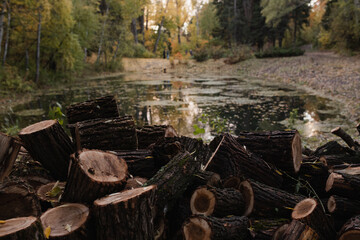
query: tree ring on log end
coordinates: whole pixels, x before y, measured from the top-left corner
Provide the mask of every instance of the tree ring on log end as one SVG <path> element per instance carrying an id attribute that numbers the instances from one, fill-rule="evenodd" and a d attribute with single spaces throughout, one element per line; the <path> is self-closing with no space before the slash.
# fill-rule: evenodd
<path id="1" fill-rule="evenodd" d="M 69 233 L 69 228 L 66 228 L 66 226 L 70 226 L 70 232 L 76 231 L 78 228 L 82 227 L 87 220 L 89 215 L 89 208 L 82 204 L 74 203 L 70 203 L 72 204 L 67 204 L 63 205 L 50 209 L 43 214 L 40 218 L 42 224 L 44 229 L 50 226 L 51 230 L 50 237 L 54 237 L 67 236 Z"/>
<path id="2" fill-rule="evenodd" d="M 359 240 L 360 238 L 360 231 L 358 230 L 352 230 L 348 231 L 341 235 L 342 236 L 338 239 L 341 240 Z"/>
<path id="3" fill-rule="evenodd" d="M 274 235 L 273 233 L 273 238 L 271 239 L 275 240 L 279 240 L 283 239 L 283 236 L 289 225 L 290 224 L 285 224 L 281 226 L 275 231 Z"/>
<path id="4" fill-rule="evenodd" d="M 292 218 L 295 219 L 301 219 L 306 217 L 312 213 L 316 207 L 317 206 L 317 202 L 313 199 L 309 198 L 301 201 L 295 206 L 293 211 L 292 214 Z"/>
<path id="5" fill-rule="evenodd" d="M 208 223 L 204 219 L 198 218 L 190 218 L 189 222 L 185 225 L 183 229 L 185 238 L 187 240 L 210 240 L 211 233 L 211 229 Z"/>
<path id="6" fill-rule="evenodd" d="M 327 206 L 329 212 L 332 213 L 336 210 L 336 201 L 334 197 L 333 196 L 329 196 L 331 197 L 328 199 Z"/>
<path id="7" fill-rule="evenodd" d="M 301 139 L 300 134 L 297 132 L 296 132 L 293 139 L 292 144 L 292 154 L 294 169 L 295 173 L 299 172 L 301 166 L 302 160 L 302 154 Z"/>
<path id="8" fill-rule="evenodd" d="M 126 162 L 122 159 L 120 159 L 115 155 L 108 153 L 95 150 L 87 150 L 81 152 L 79 156 L 79 162 L 82 169 L 86 174 L 89 177 L 95 181 L 103 183 L 121 182 L 126 178 L 127 168 Z"/>
<path id="9" fill-rule="evenodd" d="M 212 192 L 205 188 L 200 188 L 195 191 L 191 198 L 190 203 L 191 210 L 193 214 L 201 214 L 207 216 L 209 216 L 213 213 L 216 201 L 215 196 Z"/>
<path id="10" fill-rule="evenodd" d="M 37 219 L 38 218 L 34 217 L 30 216 L 31 217 L 22 217 L 9 219 L 4 222 L 6 223 L 0 224 L 0 237 L 3 237 L 12 234 L 16 232 L 27 228 L 34 223 Z"/>
<path id="11" fill-rule="evenodd" d="M 28 134 L 30 134 L 47 128 L 51 126 L 57 122 L 57 120 L 45 120 L 31 125 L 21 130 L 19 134 L 23 135 Z"/>
<path id="12" fill-rule="evenodd" d="M 224 181 L 223 186 L 225 188 L 233 188 L 238 189 L 241 182 L 241 179 L 238 177 L 232 176 L 228 178 Z"/>
<path id="13" fill-rule="evenodd" d="M 243 215 L 245 216 L 249 216 L 252 212 L 254 208 L 254 195 L 253 190 L 250 183 L 248 181 L 244 181 L 240 183 L 239 189 L 245 201 L 245 211 Z"/>
<path id="14" fill-rule="evenodd" d="M 334 184 L 335 178 L 339 178 L 343 177 L 339 174 L 335 173 L 331 173 L 328 178 L 326 184 L 325 191 L 327 192 L 331 190 Z"/>
<path id="15" fill-rule="evenodd" d="M 94 201 L 94 205 L 99 206 L 105 206 L 111 204 L 116 204 L 120 202 L 124 202 L 128 200 L 136 197 L 142 194 L 155 188 L 157 187 L 154 185 L 150 185 L 150 186 L 132 189 L 130 190 L 126 190 L 121 192 L 113 193 L 101 198 Z"/>

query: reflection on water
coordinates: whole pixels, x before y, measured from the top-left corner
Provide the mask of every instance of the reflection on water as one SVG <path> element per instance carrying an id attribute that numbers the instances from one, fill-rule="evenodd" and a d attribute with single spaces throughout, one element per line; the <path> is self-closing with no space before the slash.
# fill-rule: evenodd
<path id="1" fill-rule="evenodd" d="M 299 108 L 299 119 L 305 120 L 305 126 L 302 134 L 306 136 L 313 136 L 323 130 L 322 126 L 330 119 L 344 120 L 343 116 L 338 115 L 338 109 L 329 100 L 283 86 L 265 85 L 259 80 L 246 80 L 231 78 L 210 78 L 206 79 L 172 78 L 162 75 L 158 79 L 128 75 L 120 77 L 102 80 L 95 79 L 91 80 L 82 80 L 61 89 L 52 89 L 42 94 L 36 95 L 32 101 L 15 107 L 13 117 L 19 121 L 20 127 L 24 127 L 30 124 L 47 118 L 49 106 L 57 101 L 63 106 L 101 96 L 112 94 L 117 97 L 121 115 L 129 114 L 133 115 L 138 124 L 172 124 L 180 134 L 192 136 L 194 130 L 193 125 L 198 123 L 198 119 L 203 113 L 212 119 L 224 119 L 228 129 L 235 133 L 242 131 L 271 130 L 286 129 L 286 120 L 293 109 Z M 210 138 L 211 127 L 208 123 L 202 126 L 209 131 L 203 137 Z M 0 119 L 0 124 L 3 120 L 4 114 Z"/>

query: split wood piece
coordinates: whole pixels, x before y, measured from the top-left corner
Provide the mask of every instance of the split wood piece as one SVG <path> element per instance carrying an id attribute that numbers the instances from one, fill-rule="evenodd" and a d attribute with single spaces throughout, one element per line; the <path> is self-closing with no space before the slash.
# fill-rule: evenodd
<path id="1" fill-rule="evenodd" d="M 77 155 L 79 156 L 72 155 L 71 163 L 70 167 L 68 180 L 66 184 L 64 192 L 61 199 L 62 202 L 76 202 L 91 203 L 96 199 L 110 193 L 119 191 L 123 189 L 126 181 L 127 173 L 128 175 L 126 162 L 122 159 L 118 158 L 116 155 L 96 150 L 84 150 Z"/>
<path id="2" fill-rule="evenodd" d="M 124 190 L 129 190 L 141 187 L 145 184 L 148 179 L 143 178 L 139 177 L 132 177 L 134 178 L 129 178 L 126 183 Z"/>
<path id="3" fill-rule="evenodd" d="M 282 233 L 277 236 L 278 237 L 273 239 L 275 240 L 316 240 L 320 239 L 318 235 L 312 228 L 298 220 L 292 220 L 287 226 Z"/>
<path id="4" fill-rule="evenodd" d="M 194 175 L 195 177 L 193 186 L 197 186 L 195 187 L 206 185 L 208 186 L 219 187 L 221 186 L 221 179 L 219 174 L 213 172 L 207 171 L 199 171 Z"/>
<path id="5" fill-rule="evenodd" d="M 278 230 L 280 228 L 285 225 L 287 225 L 290 221 L 287 219 L 282 218 L 276 219 L 271 218 L 269 219 L 250 219 L 250 231 L 253 238 L 253 239 L 260 240 L 272 240 L 274 235 Z M 279 239 L 277 238 L 273 238 L 277 240 Z"/>
<path id="6" fill-rule="evenodd" d="M 332 172 L 329 176 L 327 181 L 325 190 L 330 193 L 342 196 L 348 197 L 352 199 L 357 199 L 360 195 L 360 175 L 353 175 L 342 173 L 336 172 Z"/>
<path id="7" fill-rule="evenodd" d="M 7 177 L 10 173 L 12 168 L 19 152 L 21 145 L 20 141 L 14 138 L 0 132 L 0 182 L 2 182 L 6 176 Z"/>
<path id="8" fill-rule="evenodd" d="M 339 240 L 356 240 L 360 239 L 360 215 L 357 215 L 348 220 L 343 226 L 339 233 Z"/>
<path id="9" fill-rule="evenodd" d="M 146 183 L 146 185 L 156 185 L 158 190 L 156 195 L 157 199 L 157 203 L 158 209 L 163 209 L 167 204 L 169 210 L 178 198 L 183 195 L 188 186 L 192 184 L 194 180 L 194 176 L 200 169 L 200 162 L 196 161 L 190 153 L 186 152 L 181 152 L 174 157 L 170 162 L 163 167 L 150 179 Z"/>
<path id="10" fill-rule="evenodd" d="M 349 218 L 355 215 L 359 215 L 360 213 L 360 201 L 346 198 L 335 195 L 332 195 L 329 199 L 327 203 L 327 205 L 328 211 L 336 216 L 340 216 L 345 218 Z"/>
<path id="11" fill-rule="evenodd" d="M 331 141 L 317 148 L 312 155 L 313 156 L 317 156 L 319 157 L 325 155 L 333 155 L 340 154 L 353 153 L 353 151 L 351 149 L 344 147 L 341 145 L 336 141 Z"/>
<path id="12" fill-rule="evenodd" d="M 303 180 L 307 181 L 319 196 L 327 196 L 327 194 L 324 188 L 326 184 L 329 174 L 328 169 L 324 164 L 324 163 L 319 161 L 317 162 L 303 162 L 300 170 L 299 175 Z M 300 190 L 304 190 L 305 189 L 300 189 Z M 302 192 L 300 193 L 306 194 Z"/>
<path id="13" fill-rule="evenodd" d="M 331 133 L 339 137 L 343 140 L 344 140 L 347 145 L 352 149 L 357 150 L 359 146 L 352 138 L 349 134 L 347 134 L 341 127 L 337 127 L 333 129 L 332 128 Z"/>
<path id="14" fill-rule="evenodd" d="M 229 134 L 225 134 L 225 135 L 217 137 L 210 143 L 210 147 L 213 151 L 213 155 L 205 166 L 205 170 L 216 172 L 223 178 L 230 176 L 233 176 L 249 178 L 253 178 L 268 185 L 276 187 L 280 187 L 282 183 L 282 178 L 281 173 L 272 166 L 260 158 L 249 152 L 241 145 L 237 142 L 235 138 Z"/>
<path id="15" fill-rule="evenodd" d="M 24 181 L 20 179 L 12 178 L 8 178 L 0 184 L 0 219 L 7 219 L 19 217 L 36 216 L 40 216 L 41 212 L 39 201 L 33 188 L 29 184 Z"/>
<path id="16" fill-rule="evenodd" d="M 46 229 L 50 229 L 49 239 L 86 240 L 91 236 L 87 229 L 89 221 L 89 208 L 84 205 L 76 203 L 69 203 L 47 210 L 40 218 L 44 231 L 46 231 Z"/>
<path id="17" fill-rule="evenodd" d="M 292 219 L 298 220 L 304 223 L 312 228 L 319 236 L 321 240 L 330 240 L 335 239 L 336 233 L 333 225 L 330 221 L 328 217 L 324 212 L 320 205 L 316 200 L 311 198 L 307 198 L 298 203 L 295 207 L 292 213 Z"/>
<path id="18" fill-rule="evenodd" d="M 154 215 L 153 211 L 155 202 L 155 194 L 156 186 L 152 185 L 150 186 L 144 187 L 111 194 L 107 196 L 94 201 L 94 211 L 97 234 L 96 232 L 97 239 L 127 239 L 142 240 L 153 239 L 155 234 L 154 231 Z"/>
<path id="19" fill-rule="evenodd" d="M 246 210 L 246 203 L 241 193 L 237 190 L 229 188 L 228 189 L 224 189 L 209 187 L 199 187 L 193 194 L 191 198 L 190 205 L 192 214 L 199 214 L 203 215 L 208 216 L 212 215 L 216 217 L 224 217 L 229 215 L 242 216 Z"/>
<path id="20" fill-rule="evenodd" d="M 264 184 L 250 180 L 246 180 L 248 181 L 243 181 L 240 185 L 240 190 L 245 198 L 248 198 L 249 203 L 248 212 L 252 213 L 252 215 L 270 217 L 290 217 L 292 210 L 296 205 L 298 203 L 305 198 L 303 195 L 292 194 L 282 190 L 268 186 Z"/>
<path id="21" fill-rule="evenodd" d="M 172 126 L 168 125 L 156 125 L 152 126 L 144 126 L 141 128 L 137 129 L 138 144 L 138 148 L 141 149 L 145 149 L 149 147 L 150 145 L 155 143 L 160 139 L 166 137 L 177 137 L 178 135 L 176 131 Z"/>
<path id="22" fill-rule="evenodd" d="M 73 104 L 66 108 L 66 113 L 69 125 L 74 123 L 92 119 L 101 118 L 112 118 L 119 117 L 119 114 L 117 105 L 116 100 L 114 96 L 107 96 L 98 98 L 79 103 Z"/>
<path id="23" fill-rule="evenodd" d="M 150 178 L 155 175 L 155 174 L 159 168 L 155 168 L 155 162 L 150 150 L 143 149 L 139 150 L 131 151 L 109 151 L 112 153 L 125 160 L 128 166 L 128 170 L 131 175 L 133 176 L 137 176 L 145 178 Z"/>
<path id="24" fill-rule="evenodd" d="M 246 149 L 260 156 L 264 161 L 274 164 L 277 168 L 293 173 L 297 173 L 300 169 L 302 158 L 302 152 L 301 139 L 300 135 L 297 130 L 291 130 L 289 131 L 273 131 L 257 133 L 249 132 L 240 132 L 237 138 L 237 142 L 246 147 Z"/>
<path id="25" fill-rule="evenodd" d="M 68 171 L 70 155 L 74 152 L 73 146 L 71 141 L 69 137 L 61 126 L 57 120 L 47 120 L 29 126 L 25 128 L 20 131 L 19 136 L 24 143 L 25 147 L 28 151 L 33 159 L 41 163 L 44 168 L 48 169 L 54 178 L 60 180 L 66 180 Z"/>
<path id="26" fill-rule="evenodd" d="M 360 162 L 360 155 L 339 154 L 338 154 L 336 155 L 325 155 L 320 157 L 320 161 L 322 161 L 326 166 L 330 167 L 338 165 L 347 164 L 359 164 Z"/>
<path id="27" fill-rule="evenodd" d="M 240 217 L 235 216 L 231 217 L 224 218 L 208 217 L 201 215 L 196 215 L 191 217 L 184 223 L 183 228 L 183 232 L 185 240 L 225 240 L 229 239 L 247 240 L 251 238 L 248 228 L 249 228 L 249 222 L 248 218 L 244 216 Z"/>
<path id="28" fill-rule="evenodd" d="M 36 217 L 30 216 L 28 217 L 23 217 L 13 218 L 6 220 L 5 221 L 5 222 L 0 224 L 0 240 L 20 240 L 29 239 L 44 240 L 45 238 L 43 234 L 43 230 L 40 223 Z"/>
<path id="29" fill-rule="evenodd" d="M 54 207 L 60 205 L 59 200 L 64 190 L 66 182 L 52 182 L 47 184 L 40 187 L 37 191 L 37 195 L 40 201 L 41 207 L 43 212 L 44 212 L 49 208 Z"/>
<path id="30" fill-rule="evenodd" d="M 112 150 L 137 150 L 137 138 L 135 124 L 134 119 L 130 116 L 125 116 L 123 117 L 112 118 L 102 119 L 93 119 L 75 123 L 76 146 L 78 151 L 84 148 L 89 149 Z"/>

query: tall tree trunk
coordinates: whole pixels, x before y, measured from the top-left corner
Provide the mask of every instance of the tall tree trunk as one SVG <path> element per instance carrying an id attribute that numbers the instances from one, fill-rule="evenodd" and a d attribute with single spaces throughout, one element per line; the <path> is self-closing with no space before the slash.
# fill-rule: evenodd
<path id="1" fill-rule="evenodd" d="M 119 40 L 118 40 L 114 54 L 111 60 L 111 62 L 114 62 L 117 56 L 118 49 L 119 49 L 120 42 L 120 38 L 119 36 Z"/>
<path id="2" fill-rule="evenodd" d="M 37 37 L 37 41 L 36 58 L 36 71 L 35 82 L 38 83 L 40 75 L 40 52 L 41 34 L 41 22 L 42 18 L 41 13 L 41 6 L 38 13 L 38 24 Z"/>
<path id="3" fill-rule="evenodd" d="M 198 38 L 199 34 L 199 7 L 197 7 L 196 14 L 196 35 Z"/>
<path id="4" fill-rule="evenodd" d="M 146 11 L 146 23 L 145 28 L 147 32 L 148 29 L 149 15 L 149 10 L 147 6 Z"/>
<path id="5" fill-rule="evenodd" d="M 293 20 L 294 22 L 294 26 L 293 39 L 294 37 L 293 42 L 294 47 L 296 43 L 297 31 L 297 13 L 295 9 L 294 11 L 294 16 Z"/>
<path id="6" fill-rule="evenodd" d="M 87 55 L 87 49 L 88 48 L 84 47 L 84 63 L 86 63 Z"/>
<path id="7" fill-rule="evenodd" d="M 236 44 L 237 42 L 237 0 L 234 0 L 234 40 Z"/>
<path id="8" fill-rule="evenodd" d="M 181 44 L 181 29 L 178 25 L 177 29 L 178 27 L 178 43 Z"/>
<path id="9" fill-rule="evenodd" d="M 154 46 L 153 53 L 156 53 L 157 47 L 158 44 L 160 39 L 161 33 L 161 29 L 163 25 L 165 18 L 165 16 L 164 16 L 163 16 L 161 20 L 161 22 L 158 29 L 158 35 Z M 164 15 L 165 15 L 167 11 L 168 3 L 169 5 L 169 0 L 167 0 L 166 5 L 164 12 Z"/>
<path id="10" fill-rule="evenodd" d="M 144 17 L 145 13 L 145 11 L 146 10 L 142 9 L 142 14 L 139 18 L 140 29 L 142 36 L 142 44 L 145 45 L 145 25 L 144 27 L 145 15 Z"/>
<path id="11" fill-rule="evenodd" d="M 5 11 L 6 0 L 3 1 L 3 5 L 1 6 L 3 6 L 0 16 L 0 52 L 1 54 L 2 45 L 3 33 L 4 29 L 3 26 L 3 22 Z"/>
<path id="12" fill-rule="evenodd" d="M 102 46 L 104 38 L 106 24 L 109 11 L 109 6 L 107 6 L 104 20 L 101 33 L 99 46 L 98 51 L 98 53 L 97 57 L 96 62 L 99 62 L 100 56 L 101 56 Z"/>
<path id="13" fill-rule="evenodd" d="M 354 0 L 355 10 L 355 22 L 357 26 L 359 23 L 359 16 L 358 12 L 360 7 L 359 2 L 359 0 Z"/>
<path id="14" fill-rule="evenodd" d="M 136 19 L 134 18 L 132 18 L 132 25 L 131 23 L 132 27 L 132 31 L 134 36 L 134 43 L 137 44 L 138 44 L 138 39 L 137 28 Z"/>
<path id="15" fill-rule="evenodd" d="M 25 51 L 25 70 L 28 71 L 29 67 L 29 52 L 27 48 Z"/>
<path id="16" fill-rule="evenodd" d="M 6 3 L 7 7 L 7 24 L 6 37 L 4 49 L 3 61 L 2 64 L 5 65 L 8 49 L 9 40 L 10 32 L 11 16 L 10 2 L 8 2 Z"/>

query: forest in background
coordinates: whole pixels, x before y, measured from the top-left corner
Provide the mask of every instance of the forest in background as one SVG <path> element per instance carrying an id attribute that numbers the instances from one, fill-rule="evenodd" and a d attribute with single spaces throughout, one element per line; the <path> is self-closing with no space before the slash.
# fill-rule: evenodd
<path id="1" fill-rule="evenodd" d="M 190 52 L 194 53 L 194 57 L 199 59 L 233 57 L 242 60 L 253 52 L 277 48 L 291 48 L 307 44 L 319 49 L 334 49 L 342 53 L 351 54 L 357 53 L 360 47 L 360 0 L 319 0 L 315 1 L 303 0 L 211 0 L 207 2 L 199 0 L 72 0 L 2 0 L 0 12 L 0 94 L 10 91 L 28 91 L 39 86 L 50 84 L 61 79 L 68 79 L 87 71 L 121 71 L 121 57 L 163 57 L 164 52 L 169 51 L 171 58 L 185 59 L 190 57 Z"/>

